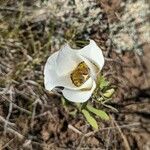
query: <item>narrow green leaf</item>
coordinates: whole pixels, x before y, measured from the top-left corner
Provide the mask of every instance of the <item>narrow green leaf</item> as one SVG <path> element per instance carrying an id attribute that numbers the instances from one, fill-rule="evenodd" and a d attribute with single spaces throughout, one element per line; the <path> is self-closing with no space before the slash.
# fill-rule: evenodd
<path id="1" fill-rule="evenodd" d="M 102 119 L 105 120 L 109 120 L 109 116 L 105 113 L 105 111 L 100 110 L 93 107 L 89 105 L 87 105 L 87 109 L 98 116 Z"/>
<path id="2" fill-rule="evenodd" d="M 120 112 L 115 108 L 113 107 L 104 103 L 105 104 L 102 103 L 104 106 L 113 110 L 116 112 Z"/>
<path id="3" fill-rule="evenodd" d="M 84 109 L 82 109 L 82 113 L 83 113 L 87 121 L 94 129 L 98 129 L 98 125 L 96 120 L 92 117 L 88 111 Z"/>

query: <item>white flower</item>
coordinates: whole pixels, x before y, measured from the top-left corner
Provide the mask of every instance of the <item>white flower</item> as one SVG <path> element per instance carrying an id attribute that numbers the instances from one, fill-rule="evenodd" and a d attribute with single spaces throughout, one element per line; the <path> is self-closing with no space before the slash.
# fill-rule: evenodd
<path id="1" fill-rule="evenodd" d="M 49 57 L 46 63 L 44 70 L 44 80 L 45 88 L 49 91 L 50 91 L 56 87 L 63 87 L 62 93 L 64 97 L 70 101 L 75 102 L 84 102 L 88 100 L 91 96 L 96 87 L 96 78 L 98 74 L 102 68 L 104 64 L 104 58 L 101 50 L 93 40 L 90 40 L 90 43 L 86 46 L 80 49 L 73 49 L 67 44 L 61 48 L 61 50 L 54 53 Z"/>

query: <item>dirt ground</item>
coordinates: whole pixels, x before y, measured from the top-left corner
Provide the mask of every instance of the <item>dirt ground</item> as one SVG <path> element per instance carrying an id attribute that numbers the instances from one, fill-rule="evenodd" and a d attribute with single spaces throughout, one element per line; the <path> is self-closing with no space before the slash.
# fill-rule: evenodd
<path id="1" fill-rule="evenodd" d="M 97 5 L 93 8 L 88 6 L 86 7 L 95 10 L 91 13 L 96 13 L 100 16 L 94 16 L 87 17 L 87 21 L 84 25 L 83 32 L 79 32 L 82 20 L 82 18 L 77 18 L 73 8 L 67 7 L 71 15 L 70 19 L 67 12 L 62 18 L 63 9 L 59 6 L 61 13 L 55 12 L 46 12 L 47 8 L 43 4 L 38 11 L 33 11 L 35 7 L 35 1 L 30 1 L 24 0 L 24 2 L 12 0 L 0 1 L 0 150 L 61 150 L 69 149 L 94 150 L 149 150 L 150 148 L 150 68 L 150 54 L 148 41 L 138 45 L 141 39 L 137 39 L 131 47 L 127 41 L 128 47 L 122 50 L 123 45 L 119 46 L 115 34 L 110 32 L 114 29 L 112 23 L 118 27 L 122 26 L 118 22 L 123 10 L 121 6 L 121 2 L 125 2 L 125 6 L 129 4 L 127 0 L 121 1 L 94 1 Z M 106 62 L 102 73 L 115 87 L 116 91 L 112 100 L 107 103 L 119 111 L 102 107 L 110 116 L 110 121 L 103 121 L 97 118 L 98 123 L 100 127 L 99 131 L 94 131 L 91 127 L 85 120 L 82 114 L 75 116 L 69 115 L 62 105 L 60 96 L 48 92 L 44 89 L 43 78 L 43 70 L 46 60 L 51 53 L 58 50 L 60 46 L 65 42 L 61 39 L 69 39 L 78 40 L 86 37 L 94 39 L 103 51 Z M 78 23 L 76 27 L 72 27 L 69 22 L 74 21 Z M 146 24 L 138 23 L 137 27 L 144 29 Z M 142 48 L 142 56 L 135 50 Z M 145 40 L 145 29 L 144 33 L 139 37 Z M 52 10 L 54 4 L 51 4 L 49 9 Z M 116 35 L 121 35 L 118 30 Z M 90 20 L 94 17 L 98 19 Z M 136 3 L 136 0 L 131 3 Z M 101 23 L 99 25 L 99 18 Z"/>

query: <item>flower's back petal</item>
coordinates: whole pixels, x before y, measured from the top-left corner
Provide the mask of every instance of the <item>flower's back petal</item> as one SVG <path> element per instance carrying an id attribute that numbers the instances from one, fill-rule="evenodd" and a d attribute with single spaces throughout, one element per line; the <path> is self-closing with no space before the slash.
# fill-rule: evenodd
<path id="1" fill-rule="evenodd" d="M 57 66 L 56 67 L 56 71 L 58 74 L 58 75 L 62 76 L 60 75 L 65 75 L 67 74 L 77 67 L 77 66 L 82 60 L 76 55 L 75 51 L 72 51 L 67 43 L 59 52 L 56 62 Z"/>
<path id="2" fill-rule="evenodd" d="M 70 101 L 80 103 L 86 102 L 91 96 L 96 87 L 96 84 L 94 80 L 93 83 L 92 87 L 88 90 L 72 90 L 66 89 L 62 90 L 62 92 L 65 98 L 69 100 Z"/>
<path id="3" fill-rule="evenodd" d="M 78 53 L 82 56 L 86 58 L 97 65 L 99 68 L 101 70 L 104 64 L 104 57 L 101 50 L 93 40 L 90 40 L 90 41 L 89 45 L 86 46 L 80 50 L 78 50 Z"/>

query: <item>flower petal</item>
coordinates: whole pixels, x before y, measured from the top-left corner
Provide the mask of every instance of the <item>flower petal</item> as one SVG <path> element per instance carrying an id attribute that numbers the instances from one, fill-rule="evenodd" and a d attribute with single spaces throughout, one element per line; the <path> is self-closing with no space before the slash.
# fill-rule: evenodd
<path id="1" fill-rule="evenodd" d="M 74 90 L 66 89 L 66 87 L 63 91 L 62 89 L 62 92 L 65 98 L 69 100 L 70 101 L 80 103 L 86 102 L 91 96 L 96 87 L 96 84 L 94 80 L 92 83 L 92 85 L 89 90 Z"/>
<path id="2" fill-rule="evenodd" d="M 76 55 L 75 51 L 72 51 L 69 45 L 67 43 L 64 47 L 63 46 L 61 50 L 60 50 L 56 60 L 57 68 L 56 66 L 56 71 L 58 74 L 58 75 L 62 76 L 60 75 L 65 75 L 72 71 L 82 60 Z"/>
<path id="3" fill-rule="evenodd" d="M 75 90 L 85 89 L 88 85 L 92 83 L 92 79 L 90 78 L 83 84 L 79 87 L 76 87 L 73 83 L 70 77 L 70 74 L 65 75 L 61 76 L 57 74 L 55 70 L 56 68 L 56 61 L 58 54 L 58 52 L 56 52 L 50 56 L 47 61 L 44 69 L 44 80 L 45 88 L 50 91 L 57 86 L 66 87 L 64 88 Z"/>
<path id="4" fill-rule="evenodd" d="M 88 91 L 83 91 L 81 92 L 81 89 L 86 89 L 86 86 L 91 82 L 91 78 L 88 79 L 84 84 L 79 87 L 76 87 L 72 82 L 70 77 L 70 73 L 77 67 L 79 63 L 84 61 L 89 67 L 93 75 L 97 74 L 95 66 L 98 66 L 100 70 L 101 70 L 104 64 L 104 58 L 101 50 L 96 44 L 93 40 L 90 40 L 90 44 L 79 50 L 73 49 L 67 44 L 61 49 L 61 51 L 56 52 L 49 57 L 46 63 L 44 70 L 44 81 L 45 87 L 47 90 L 51 90 L 55 87 L 57 86 L 61 86 L 65 88 L 63 91 L 66 96 L 67 91 L 71 91 L 74 93 L 76 93 L 75 89 L 76 91 L 77 89 L 77 93 L 80 92 L 83 93 L 83 102 L 86 98 L 86 93 L 90 94 L 89 93 Z M 74 101 L 77 95 L 75 95 L 75 96 L 72 101 Z M 90 92 L 92 90 L 91 88 Z M 85 99 L 84 97 L 85 95 Z"/>
<path id="5" fill-rule="evenodd" d="M 78 53 L 82 56 L 86 58 L 97 65 L 99 68 L 101 70 L 104 64 L 104 57 L 101 50 L 97 45 L 95 42 L 96 41 L 91 40 L 90 41 L 89 45 L 86 46 L 79 50 L 78 49 Z"/>
<path id="6" fill-rule="evenodd" d="M 44 84 L 46 89 L 50 91 L 55 87 L 57 86 L 56 82 L 57 84 L 57 75 L 55 71 L 56 61 L 57 55 L 58 57 L 58 52 L 53 53 L 49 58 L 48 58 L 44 68 Z"/>

